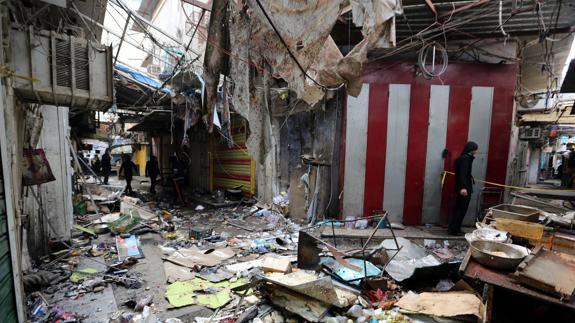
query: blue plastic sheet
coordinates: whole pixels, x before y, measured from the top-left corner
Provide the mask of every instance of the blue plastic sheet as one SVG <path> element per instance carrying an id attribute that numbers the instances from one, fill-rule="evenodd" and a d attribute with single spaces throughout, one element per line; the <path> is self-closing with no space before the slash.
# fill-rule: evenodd
<path id="1" fill-rule="evenodd" d="M 114 68 L 118 70 L 128 74 L 135 80 L 139 82 L 149 86 L 156 89 L 160 89 L 162 83 L 158 80 L 145 75 L 127 66 L 120 64 L 116 64 Z M 173 94 L 173 91 L 169 87 L 165 86 L 161 90 L 166 93 Z"/>
<path id="2" fill-rule="evenodd" d="M 369 261 L 365 261 L 365 267 L 367 270 L 367 275 L 365 274 L 364 265 L 364 260 L 355 258 L 350 258 L 344 259 L 350 264 L 358 267 L 362 269 L 360 271 L 356 271 L 346 267 L 339 263 L 333 258 L 329 257 L 321 257 L 321 264 L 322 264 L 329 268 L 332 272 L 334 274 L 340 278 L 354 285 L 359 285 L 362 278 L 367 277 L 377 276 L 381 274 L 381 270 Z"/>

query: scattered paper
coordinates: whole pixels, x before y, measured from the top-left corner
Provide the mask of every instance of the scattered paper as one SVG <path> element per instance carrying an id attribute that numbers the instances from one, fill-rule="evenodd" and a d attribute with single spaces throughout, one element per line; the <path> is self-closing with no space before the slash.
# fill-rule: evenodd
<path id="1" fill-rule="evenodd" d="M 166 296 L 170 304 L 175 307 L 180 307 L 195 304 L 203 305 L 213 309 L 223 306 L 231 300 L 230 291 L 233 288 L 246 284 L 249 280 L 245 279 L 239 279 L 233 282 L 229 281 L 225 281 L 218 283 L 214 283 L 198 278 L 185 281 L 179 281 L 169 285 L 166 292 Z"/>
<path id="2" fill-rule="evenodd" d="M 221 264 L 225 260 L 235 256 L 235 252 L 231 248 L 200 250 L 196 247 L 191 247 L 193 248 L 181 249 L 174 252 L 171 256 L 167 258 L 169 261 L 183 266 L 192 268 L 198 265 L 212 267 Z"/>
<path id="3" fill-rule="evenodd" d="M 170 262 L 164 262 L 164 269 L 166 277 L 168 283 L 172 283 L 178 281 L 183 281 L 192 279 L 195 277 L 195 273 L 191 272 L 191 268 L 184 267 L 174 264 Z"/>
<path id="4" fill-rule="evenodd" d="M 83 280 L 85 280 L 93 278 L 94 276 L 93 274 L 97 273 L 97 270 L 93 268 L 87 268 L 77 271 L 73 272 L 70 277 L 70 281 L 74 283 L 77 283 Z"/>
<path id="5" fill-rule="evenodd" d="M 255 267 L 261 267 L 263 263 L 263 258 L 259 258 L 254 260 L 243 262 L 233 264 L 225 266 L 225 268 L 229 271 L 234 273 L 238 273 L 249 270 Z"/>
<path id="6" fill-rule="evenodd" d="M 144 258 L 143 253 L 140 248 L 138 240 L 136 236 L 132 235 L 124 239 L 120 236 L 116 236 L 116 248 L 118 255 L 118 260 L 121 261 L 129 257 L 140 258 Z"/>
<path id="7" fill-rule="evenodd" d="M 482 318 L 483 308 L 481 301 L 476 295 L 465 292 L 447 292 L 443 293 L 423 293 L 419 294 L 413 293 L 408 293 L 399 300 L 396 305 L 403 309 L 419 313 L 443 317 L 451 317 L 465 315 L 473 315 Z"/>

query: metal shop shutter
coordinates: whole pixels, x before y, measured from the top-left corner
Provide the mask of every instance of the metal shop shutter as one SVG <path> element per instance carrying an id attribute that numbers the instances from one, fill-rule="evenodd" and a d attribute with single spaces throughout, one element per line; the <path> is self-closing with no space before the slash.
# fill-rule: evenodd
<path id="1" fill-rule="evenodd" d="M 247 196 L 255 195 L 255 174 L 254 170 L 255 166 L 254 162 L 251 157 L 247 152 L 246 143 L 248 133 L 247 120 L 237 116 L 232 116 L 231 123 L 231 131 L 233 144 L 230 148 L 223 141 L 213 142 L 213 151 L 211 172 L 212 176 L 212 189 L 223 189 L 240 187 Z"/>

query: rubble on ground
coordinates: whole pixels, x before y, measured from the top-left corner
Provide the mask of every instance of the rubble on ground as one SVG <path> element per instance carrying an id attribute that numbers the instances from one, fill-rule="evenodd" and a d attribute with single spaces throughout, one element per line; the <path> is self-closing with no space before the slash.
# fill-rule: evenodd
<path id="1" fill-rule="evenodd" d="M 446 319 L 482 319 L 484 303 L 478 293 L 459 278 L 457 270 L 468 253 L 467 241 L 425 238 L 411 239 L 396 237 L 386 215 L 341 221 L 326 220 L 313 225 L 305 225 L 287 217 L 289 198 L 280 194 L 271 206 L 237 204 L 220 208 L 207 207 L 197 204 L 180 207 L 163 202 L 116 196 L 105 200 L 110 214 L 82 212 L 76 216 L 77 223 L 71 244 L 64 243 L 37 266 L 37 272 L 25 276 L 29 312 L 34 322 L 90 322 L 104 319 L 110 322 L 179 322 L 183 321 L 210 322 L 378 322 L 418 322 L 425 316 Z M 512 235 L 498 226 L 485 221 L 465 237 L 469 243 L 476 241 L 510 242 Z M 333 227 L 358 227 L 369 234 L 367 240 L 337 239 L 337 235 L 319 238 Z M 86 311 L 70 303 L 86 305 L 95 310 Z M 380 236 L 384 230 L 391 230 L 392 238 Z M 510 226 L 507 219 L 499 222 Z M 449 306 L 458 303 L 466 306 Z"/>

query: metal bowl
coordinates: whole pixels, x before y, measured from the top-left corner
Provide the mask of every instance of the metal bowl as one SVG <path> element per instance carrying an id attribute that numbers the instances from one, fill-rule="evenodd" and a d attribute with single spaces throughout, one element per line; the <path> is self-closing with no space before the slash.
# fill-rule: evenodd
<path id="1" fill-rule="evenodd" d="M 480 240 L 471 242 L 471 255 L 476 261 L 485 266 L 498 269 L 509 270 L 515 269 L 522 261 L 527 256 L 527 252 L 523 250 L 504 243 L 489 241 L 481 241 Z"/>
<path id="2" fill-rule="evenodd" d="M 98 234 L 102 234 L 106 233 L 110 231 L 108 225 L 106 224 L 97 224 L 93 226 L 93 229 L 94 233 Z"/>

